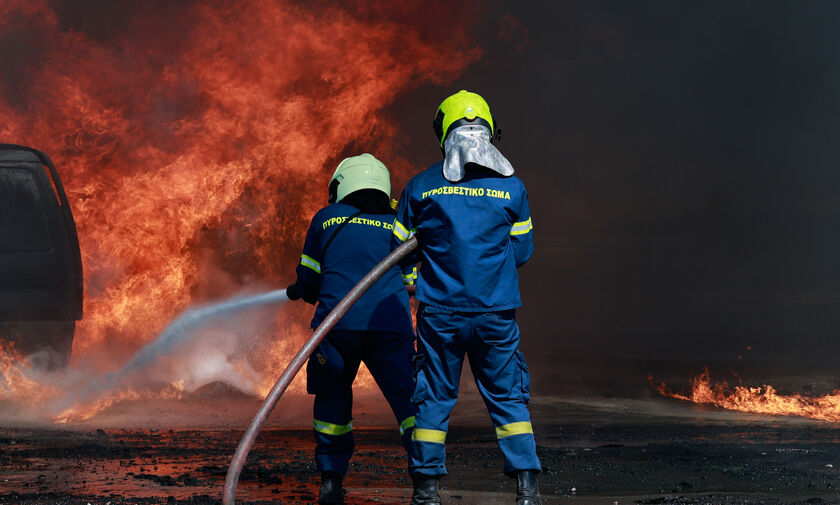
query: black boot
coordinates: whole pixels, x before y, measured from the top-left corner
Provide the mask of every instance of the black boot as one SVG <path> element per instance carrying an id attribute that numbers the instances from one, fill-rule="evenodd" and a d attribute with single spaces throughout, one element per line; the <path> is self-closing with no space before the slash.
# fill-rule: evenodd
<path id="1" fill-rule="evenodd" d="M 342 487 L 342 476 L 332 472 L 322 472 L 322 482 L 319 494 L 318 505 L 344 505 L 344 491 Z"/>
<path id="2" fill-rule="evenodd" d="M 539 495 L 539 487 L 537 477 L 537 472 L 533 470 L 525 470 L 517 472 L 517 496 L 516 505 L 541 505 L 541 501 Z"/>
<path id="3" fill-rule="evenodd" d="M 414 484 L 414 488 L 412 498 L 410 505 L 439 505 L 442 503 L 437 488 L 439 480 L 438 477 L 419 474 L 415 474 L 412 478 Z"/>

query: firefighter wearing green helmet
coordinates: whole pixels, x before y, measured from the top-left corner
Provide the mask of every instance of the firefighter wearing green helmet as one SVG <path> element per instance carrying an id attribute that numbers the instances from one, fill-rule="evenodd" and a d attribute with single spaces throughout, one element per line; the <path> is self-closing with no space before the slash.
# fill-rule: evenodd
<path id="1" fill-rule="evenodd" d="M 517 505 L 540 505 L 537 476 L 541 469 L 529 413 L 529 373 L 519 346 L 520 336 L 514 310 L 521 305 L 517 271 L 533 254 L 532 227 L 525 185 L 514 174 L 513 167 L 492 142 L 499 137 L 499 126 L 482 96 L 463 90 L 446 98 L 439 107 L 433 125 L 445 159 L 412 178 L 402 194 L 394 226 L 392 249 L 416 234 L 420 243 L 417 254 L 409 261 L 421 261 L 415 296 L 420 302 L 417 314 L 417 336 L 416 381 L 412 401 L 417 405 L 411 473 L 415 485 L 411 505 L 441 504 L 437 484 L 445 473 L 445 446 L 450 412 L 456 403 L 463 359 L 469 357 L 471 369 L 496 430 L 497 442 L 505 458 L 504 473 L 517 479 Z"/>
<path id="2" fill-rule="evenodd" d="M 354 448 L 352 414 L 352 385 L 361 362 L 365 363 L 392 409 L 406 451 L 413 447 L 410 441 L 416 408 L 410 401 L 413 385 L 410 361 L 414 353 L 414 338 L 407 293 L 404 285 L 413 285 L 416 270 L 394 267 L 370 288 L 336 325 L 307 363 L 307 391 L 315 395 L 313 429 L 316 441 L 315 460 L 322 477 L 319 505 L 339 505 L 345 502 L 342 482 Z M 286 290 L 290 299 L 300 298 L 317 305 L 311 325 L 315 329 L 351 288 L 389 252 L 394 216 L 390 198 L 390 175 L 384 164 L 373 156 L 366 153 L 342 160 L 331 179 L 329 186 L 329 204 L 316 213 L 309 228 L 297 271 L 297 281 Z"/>

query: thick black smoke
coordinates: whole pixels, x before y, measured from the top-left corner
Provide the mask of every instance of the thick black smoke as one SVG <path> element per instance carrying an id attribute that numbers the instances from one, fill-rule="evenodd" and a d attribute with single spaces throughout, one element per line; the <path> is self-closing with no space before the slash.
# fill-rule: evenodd
<path id="1" fill-rule="evenodd" d="M 533 261 L 521 270 L 524 304 L 520 314 L 525 354 L 547 382 L 547 364 L 571 366 L 587 356 L 584 374 L 608 376 L 627 358 L 681 362 L 676 368 L 688 371 L 709 363 L 732 361 L 722 369 L 766 366 L 833 365 L 840 351 L 836 336 L 840 330 L 840 170 L 836 169 L 840 154 L 840 72 L 836 23 L 840 5 L 830 2 L 607 2 L 575 1 L 498 6 L 489 18 L 500 20 L 496 26 L 485 26 L 486 56 L 452 87 L 475 90 L 485 95 L 504 130 L 501 146 L 529 187 L 537 246 Z M 437 155 L 429 123 L 444 91 L 427 88 L 402 110 L 417 159 L 432 164 Z"/>

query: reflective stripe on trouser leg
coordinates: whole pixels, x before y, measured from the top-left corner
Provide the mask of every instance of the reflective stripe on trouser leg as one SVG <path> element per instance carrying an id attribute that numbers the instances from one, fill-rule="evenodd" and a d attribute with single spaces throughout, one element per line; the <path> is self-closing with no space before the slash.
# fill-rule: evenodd
<path id="1" fill-rule="evenodd" d="M 446 455 L 445 442 L 450 413 L 456 402 L 464 354 L 464 348 L 454 343 L 461 328 L 459 319 L 451 317 L 449 313 L 439 314 L 427 312 L 427 306 L 417 312 L 417 342 L 418 358 L 416 364 L 416 383 L 412 400 L 418 407 L 412 439 L 414 448 L 410 472 L 435 476 L 446 475 L 445 459 Z"/>
<path id="2" fill-rule="evenodd" d="M 323 374 L 319 381 L 322 385 L 315 395 L 313 406 L 313 432 L 316 443 L 315 460 L 318 470 L 334 472 L 340 475 L 345 474 L 354 448 L 352 428 L 352 384 L 359 362 L 353 343 L 357 337 L 354 333 L 334 331 L 329 336 L 330 342 L 342 356 L 345 361 L 345 368 L 337 378 L 320 367 L 307 371 L 316 374 Z"/>
<path id="3" fill-rule="evenodd" d="M 497 442 L 505 457 L 504 473 L 511 476 L 520 470 L 540 470 L 541 466 L 536 454 L 536 444 L 531 423 L 526 421 L 520 421 L 496 427 Z"/>
<path id="4" fill-rule="evenodd" d="M 415 416 L 410 416 L 412 417 L 407 418 L 401 422 L 399 426 L 400 434 L 402 436 L 406 434 L 406 432 L 414 428 L 415 424 Z"/>
<path id="5" fill-rule="evenodd" d="M 352 422 L 342 425 L 321 421 L 316 419 L 313 423 L 313 431 L 316 442 L 315 457 L 317 468 L 322 472 L 326 471 L 335 472 L 341 475 L 345 475 L 354 447 L 354 441 L 352 431 Z"/>
<path id="6" fill-rule="evenodd" d="M 536 446 L 527 405 L 529 398 L 529 377 L 524 358 L 518 350 L 519 340 L 519 331 L 513 311 L 486 314 L 474 319 L 476 338 L 472 342 L 468 350 L 471 368 L 481 395 L 484 400 L 496 430 L 498 444 L 505 457 L 504 472 L 510 476 L 520 470 L 541 470 L 536 451 Z"/>
<path id="7" fill-rule="evenodd" d="M 423 442 L 441 444 L 445 444 L 447 432 L 445 431 L 419 428 L 415 428 L 414 432 L 412 436 L 412 441 L 417 442 Z"/>
<path id="8" fill-rule="evenodd" d="M 533 435 L 533 429 L 531 423 L 526 421 L 521 422 L 515 422 L 500 426 L 495 428 L 497 439 L 500 440 L 514 435 L 529 434 Z"/>
<path id="9" fill-rule="evenodd" d="M 402 442 L 405 449 L 409 465 L 413 447 L 411 443 L 411 436 L 415 423 L 416 407 L 410 399 L 414 389 L 414 384 L 411 366 L 411 359 L 415 353 L 414 344 L 414 335 L 409 333 L 370 331 L 365 347 L 367 351 L 364 357 L 364 362 L 391 408 L 398 426 Z"/>
<path id="10" fill-rule="evenodd" d="M 412 456 L 416 461 L 429 461 L 433 462 L 440 461 L 440 466 L 435 466 L 427 465 L 425 468 L 418 465 L 410 465 L 410 473 L 420 473 L 437 476 L 446 474 L 445 464 L 445 442 L 447 431 L 419 428 L 414 427 L 411 440 L 413 445 Z"/>
<path id="11" fill-rule="evenodd" d="M 412 463 L 415 447 L 412 439 L 415 427 L 415 416 L 413 415 L 400 422 L 399 427 L 401 441 L 406 453 L 407 459 L 407 464 L 409 468 L 409 472 L 411 472 Z"/>
<path id="12" fill-rule="evenodd" d="M 349 423 L 342 425 L 338 425 L 315 419 L 313 422 L 313 428 L 316 432 L 328 435 L 338 436 L 346 434 L 352 431 L 352 419 Z"/>

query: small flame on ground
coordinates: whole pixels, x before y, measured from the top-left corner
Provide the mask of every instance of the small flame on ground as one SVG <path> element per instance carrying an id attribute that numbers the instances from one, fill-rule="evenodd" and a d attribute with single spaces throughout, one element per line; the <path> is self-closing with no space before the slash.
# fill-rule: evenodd
<path id="1" fill-rule="evenodd" d="M 66 409 L 53 417 L 53 421 L 57 424 L 64 424 L 72 422 L 81 422 L 86 421 L 113 405 L 121 401 L 128 400 L 159 399 L 181 399 L 184 392 L 183 381 L 176 381 L 159 390 L 136 390 L 130 389 L 104 395 L 97 398 L 94 402 L 75 405 Z"/>
<path id="2" fill-rule="evenodd" d="M 821 396 L 809 396 L 798 394 L 785 395 L 779 394 L 773 385 L 764 385 L 759 387 L 731 386 L 725 381 L 715 383 L 711 381 L 709 370 L 706 369 L 691 380 L 691 390 L 685 394 L 672 392 L 665 383 L 654 384 L 653 376 L 648 376 L 651 385 L 663 396 L 699 404 L 712 405 L 725 409 L 751 413 L 776 415 L 797 416 L 832 422 L 840 422 L 840 389 Z"/>

